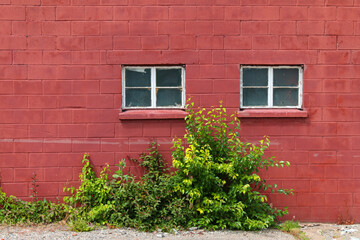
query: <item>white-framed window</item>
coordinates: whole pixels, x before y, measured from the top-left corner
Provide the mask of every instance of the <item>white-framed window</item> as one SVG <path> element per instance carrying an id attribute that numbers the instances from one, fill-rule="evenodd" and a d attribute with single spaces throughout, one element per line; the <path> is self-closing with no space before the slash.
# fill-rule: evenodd
<path id="1" fill-rule="evenodd" d="M 184 108 L 185 98 L 185 70 L 184 66 L 122 66 L 122 107 L 125 109 L 161 108 Z"/>
<path id="2" fill-rule="evenodd" d="M 303 77 L 303 66 L 252 66 L 242 65 L 240 71 L 240 102 L 241 108 L 302 108 Z"/>

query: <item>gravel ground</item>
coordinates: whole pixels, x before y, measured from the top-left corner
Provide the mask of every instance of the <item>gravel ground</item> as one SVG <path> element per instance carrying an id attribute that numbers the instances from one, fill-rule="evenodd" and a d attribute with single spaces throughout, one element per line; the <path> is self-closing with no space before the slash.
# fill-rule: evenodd
<path id="1" fill-rule="evenodd" d="M 147 240 L 155 239 L 174 240 L 225 240 L 239 239 L 250 240 L 296 240 L 293 236 L 274 229 L 270 229 L 256 232 L 230 231 L 208 231 L 193 229 L 190 231 L 182 231 L 171 234 L 160 232 L 147 233 L 134 231 L 133 229 L 110 229 L 104 228 L 89 232 L 73 232 L 64 224 L 57 224 L 34 226 L 0 226 L 0 240 L 7 240 L 18 239 L 25 240 L 50 239 L 48 240 L 79 239 L 90 240 L 94 239 Z M 315 240 L 360 240 L 360 224 L 348 225 L 325 224 L 313 223 L 301 223 L 301 229 L 306 235 L 308 239 Z"/>
<path id="2" fill-rule="evenodd" d="M 65 225 L 57 224 L 58 225 L 53 225 L 30 227 L 0 226 L 0 239 L 8 240 L 13 239 L 49 239 L 53 240 L 74 239 L 82 239 L 86 240 L 99 239 L 149 240 L 149 239 L 180 240 L 186 240 L 190 239 L 195 240 L 228 240 L 233 239 L 256 240 L 292 240 L 296 238 L 280 231 L 272 229 L 254 232 L 232 231 L 209 231 L 197 230 L 177 232 L 175 234 L 171 234 L 159 232 L 147 233 L 135 231 L 131 229 L 100 229 L 89 232 L 75 232 L 69 231 Z"/>
<path id="3" fill-rule="evenodd" d="M 359 224 L 347 225 L 325 224 L 313 223 L 308 223 L 306 224 L 299 224 L 302 226 L 301 230 L 305 233 L 308 238 L 312 240 L 360 240 L 360 226 Z"/>

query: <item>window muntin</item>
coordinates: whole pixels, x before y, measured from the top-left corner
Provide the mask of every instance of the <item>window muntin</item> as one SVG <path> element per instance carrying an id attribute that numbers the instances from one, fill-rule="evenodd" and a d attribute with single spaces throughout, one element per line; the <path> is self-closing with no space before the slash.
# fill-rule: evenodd
<path id="1" fill-rule="evenodd" d="M 302 108 L 302 84 L 303 68 L 299 66 L 241 66 L 240 81 L 240 98 L 241 108 Z"/>
<path id="2" fill-rule="evenodd" d="M 184 108 L 185 96 L 185 80 L 185 68 L 180 66 L 124 66 L 122 69 L 122 99 L 124 109 L 160 108 Z"/>

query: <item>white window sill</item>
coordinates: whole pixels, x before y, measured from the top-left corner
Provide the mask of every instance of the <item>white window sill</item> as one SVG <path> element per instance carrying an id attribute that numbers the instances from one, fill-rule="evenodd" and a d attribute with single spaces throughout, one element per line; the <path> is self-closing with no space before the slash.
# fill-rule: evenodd
<path id="1" fill-rule="evenodd" d="M 307 110 L 303 109 L 304 110 L 294 109 L 245 109 L 237 112 L 237 117 L 240 118 L 307 118 L 309 115 Z"/>
<path id="2" fill-rule="evenodd" d="M 119 119 L 122 120 L 138 120 L 157 119 L 183 119 L 186 117 L 187 113 L 183 110 L 173 109 L 175 110 L 164 110 L 153 109 L 149 110 L 129 110 L 119 113 Z"/>

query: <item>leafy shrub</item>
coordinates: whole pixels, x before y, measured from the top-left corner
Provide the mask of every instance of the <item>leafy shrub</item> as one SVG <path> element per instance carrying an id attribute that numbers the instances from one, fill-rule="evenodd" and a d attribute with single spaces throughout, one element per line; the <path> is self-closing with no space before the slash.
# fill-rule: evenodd
<path id="1" fill-rule="evenodd" d="M 37 200 L 33 202 L 29 202 L 18 199 L 13 196 L 7 196 L 0 188 L 0 223 L 5 224 L 16 224 L 21 223 L 25 224 L 36 223 L 51 223 L 63 220 L 66 215 L 63 204 L 53 203 L 45 199 L 43 200 Z"/>
<path id="2" fill-rule="evenodd" d="M 126 165 L 124 160 L 117 164 L 118 168 L 110 180 L 107 174 L 107 167 L 101 172 L 99 177 L 97 178 L 94 173 L 87 154 L 84 155 L 83 162 L 84 165 L 80 177 L 81 184 L 78 189 L 70 188 L 65 188 L 64 191 L 68 191 L 73 195 L 64 198 L 64 201 L 69 204 L 68 209 L 70 213 L 70 225 L 74 230 L 88 229 L 86 223 L 96 223 L 102 225 L 132 227 L 144 231 L 152 231 L 159 228 L 168 231 L 175 227 L 182 226 L 187 222 L 185 206 L 183 199 L 174 196 L 174 184 L 171 176 L 167 171 L 164 161 L 158 150 L 158 146 L 154 141 L 149 148 L 149 153 L 145 153 L 140 156 L 140 160 L 132 159 L 139 163 L 139 167 L 144 167 L 146 173 L 137 182 L 133 175 L 123 173 Z"/>
<path id="3" fill-rule="evenodd" d="M 188 146 L 185 150 L 184 145 L 180 139 L 174 140 L 173 165 L 177 170 L 174 177 L 176 179 L 175 190 L 188 198 L 189 207 L 193 210 L 189 225 L 212 229 L 231 229 L 256 230 L 273 226 L 278 216 L 282 216 L 288 212 L 271 207 L 268 203 L 266 195 L 259 192 L 262 190 L 275 191 L 277 186 L 270 185 L 257 174 L 262 168 L 289 166 L 288 162 L 277 162 L 273 157 L 268 158 L 264 157 L 264 151 L 268 149 L 269 139 L 262 140 L 257 144 L 242 142 L 239 137 L 240 121 L 233 115 L 228 123 L 226 109 L 221 106 L 207 111 L 203 107 L 194 112 L 193 102 L 187 106 L 186 128 L 187 132 L 184 137 Z M 289 194 L 289 190 L 278 189 L 278 193 Z"/>
<path id="4" fill-rule="evenodd" d="M 193 226 L 210 229 L 229 229 L 256 230 L 269 227 L 275 224 L 276 218 L 285 215 L 287 211 L 274 208 L 267 202 L 266 191 L 288 194 L 292 192 L 268 184 L 258 174 L 261 169 L 288 166 L 288 162 L 276 161 L 273 157 L 267 158 L 263 155 L 269 146 L 269 140 L 265 139 L 256 144 L 240 141 L 239 134 L 240 122 L 234 115 L 228 122 L 226 111 L 222 106 L 207 111 L 202 108 L 195 112 L 192 103 L 187 106 L 185 143 L 180 139 L 174 139 L 173 165 L 177 170 L 172 173 L 167 169 L 156 143 L 152 143 L 147 153 L 142 154 L 139 160 L 132 159 L 145 169 L 145 174 L 137 181 L 133 175 L 123 173 L 126 166 L 124 159 L 117 165 L 118 169 L 113 175 L 111 180 L 108 176 L 108 167 L 104 168 L 99 177 L 95 177 L 88 155 L 84 154 L 82 172 L 80 176 L 81 185 L 78 189 L 70 188 L 64 189 L 71 192 L 72 196 L 63 198 L 68 206 L 70 224 L 74 230 L 90 230 L 88 223 L 94 223 L 102 225 L 131 227 L 145 231 L 152 231 L 159 228 L 168 231 L 174 228 L 187 228 Z"/>
<path id="5" fill-rule="evenodd" d="M 112 188 L 110 184 L 107 172 L 109 167 L 105 167 L 100 173 L 100 177 L 96 177 L 90 162 L 88 154 L 85 153 L 82 161 L 83 165 L 82 172 L 79 177 L 81 184 L 77 190 L 73 187 L 63 189 L 69 192 L 73 195 L 64 197 L 64 202 L 68 204 L 66 209 L 69 213 L 69 219 L 73 226 L 81 225 L 82 226 L 84 222 L 97 222 L 101 224 L 105 224 L 110 216 L 114 208 L 113 201 L 111 197 Z"/>
<path id="6" fill-rule="evenodd" d="M 176 193 L 173 191 L 174 183 L 170 174 L 169 174 L 162 156 L 159 152 L 157 143 L 153 142 L 148 150 L 149 152 L 141 155 L 139 165 L 145 168 L 145 173 L 137 183 L 132 175 L 124 175 L 123 170 L 125 166 L 124 161 L 119 166 L 119 170 L 113 175 L 114 179 L 113 185 L 114 189 L 114 196 L 116 208 L 115 213 L 111 217 L 111 223 L 115 225 L 119 224 L 124 226 L 133 227 L 145 231 L 152 231 L 158 229 L 162 229 L 168 231 L 174 228 L 185 225 L 188 216 L 184 201 L 180 195 L 175 196 Z"/>

